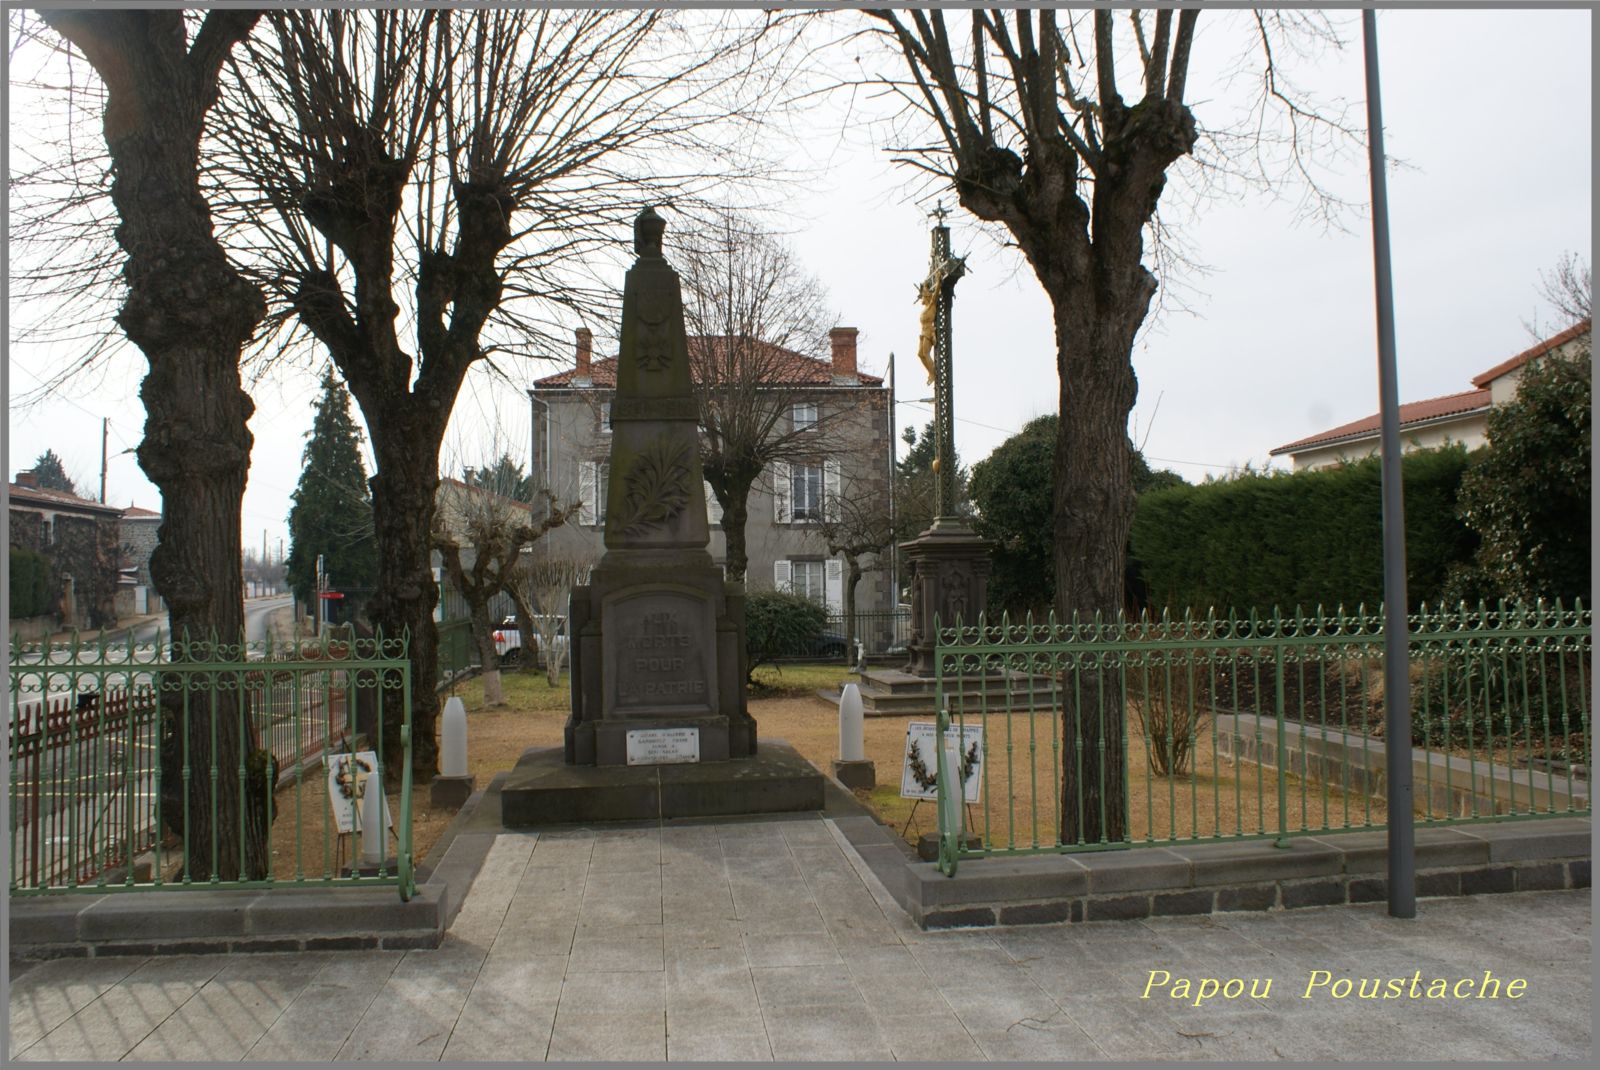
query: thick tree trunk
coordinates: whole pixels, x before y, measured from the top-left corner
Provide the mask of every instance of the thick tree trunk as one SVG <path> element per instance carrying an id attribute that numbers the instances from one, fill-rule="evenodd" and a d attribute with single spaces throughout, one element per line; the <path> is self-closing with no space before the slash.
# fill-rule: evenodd
<path id="1" fill-rule="evenodd" d="M 485 705 L 496 706 L 504 703 L 500 669 L 500 661 L 493 637 L 495 626 L 488 610 L 487 600 L 469 599 L 469 612 L 473 633 L 477 643 L 482 673 L 483 699 Z"/>
<path id="2" fill-rule="evenodd" d="M 123 272 L 129 293 L 117 321 L 148 359 L 150 370 L 140 389 L 148 418 L 137 460 L 162 493 L 164 517 L 150 564 L 152 582 L 169 607 L 173 661 L 242 661 L 243 619 L 241 507 L 252 442 L 247 423 L 254 407 L 240 385 L 239 356 L 266 313 L 262 293 L 233 267 L 217 241 L 198 179 L 198 145 L 207 112 L 216 98 L 217 72 L 228 51 L 249 32 L 260 13 L 211 12 L 189 44 L 181 11 L 56 11 L 43 14 L 47 22 L 82 51 L 106 84 L 104 134 L 112 162 L 111 196 L 120 221 L 115 236 L 128 257 Z M 187 836 L 187 876 L 194 880 L 254 878 L 266 873 L 265 828 L 271 788 L 267 756 L 255 754 L 254 727 L 237 691 L 218 687 L 214 676 L 163 675 L 161 752 L 163 820 Z"/>
<path id="3" fill-rule="evenodd" d="M 748 564 L 746 545 L 746 525 L 748 521 L 748 498 L 749 490 L 748 485 L 742 495 L 736 494 L 725 500 L 719 494 L 719 501 L 723 508 L 722 522 L 725 538 L 725 578 L 729 581 L 745 583 Z"/>
<path id="4" fill-rule="evenodd" d="M 439 596 L 431 565 L 431 535 L 438 481 L 437 436 L 400 419 L 383 426 L 368 420 L 378 470 L 370 481 L 380 560 L 378 586 L 368 610 L 388 642 L 405 637 L 411 668 L 411 716 L 412 770 L 417 783 L 428 783 L 437 773 L 438 661 L 437 636 L 433 615 Z M 400 732 L 406 713 L 402 694 L 397 690 L 384 692 L 382 743 L 385 768 L 398 769 L 401 758 Z"/>
<path id="5" fill-rule="evenodd" d="M 1126 549 L 1135 503 L 1132 487 L 1132 448 L 1125 431 L 1138 386 L 1128 355 L 1149 300 L 1148 291 L 1135 291 L 1107 309 L 1095 306 L 1093 294 L 1074 293 L 1056 301 L 1060 407 L 1054 463 L 1054 545 L 1057 616 L 1064 623 L 1092 627 L 1096 620 L 1113 624 L 1123 606 Z M 1084 659 L 1062 689 L 1071 699 L 1063 705 L 1063 757 L 1062 840 L 1068 843 L 1116 842 L 1126 837 L 1126 708 L 1119 673 Z"/>

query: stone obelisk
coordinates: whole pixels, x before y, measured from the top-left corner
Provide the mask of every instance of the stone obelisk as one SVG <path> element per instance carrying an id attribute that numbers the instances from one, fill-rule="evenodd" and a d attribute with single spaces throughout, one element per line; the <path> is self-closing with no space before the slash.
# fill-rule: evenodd
<path id="1" fill-rule="evenodd" d="M 649 207 L 634 222 L 635 261 L 625 280 L 604 533 L 605 553 L 586 586 L 575 588 L 571 598 L 572 712 L 565 730 L 566 761 L 582 765 L 640 765 L 719 761 L 755 754 L 756 724 L 747 711 L 743 665 L 743 586 L 726 581 L 708 553 L 709 531 L 699 455 L 698 421 L 688 356 L 679 277 L 662 255 L 665 220 Z"/>

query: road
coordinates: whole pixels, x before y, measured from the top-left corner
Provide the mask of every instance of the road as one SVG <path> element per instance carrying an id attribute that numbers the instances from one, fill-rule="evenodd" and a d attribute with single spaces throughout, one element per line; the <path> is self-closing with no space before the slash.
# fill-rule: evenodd
<path id="1" fill-rule="evenodd" d="M 245 640 L 252 644 L 264 642 L 267 636 L 270 616 L 273 612 L 292 605 L 293 596 L 288 594 L 247 600 L 244 604 Z M 155 643 L 159 634 L 164 634 L 168 626 L 167 618 L 163 616 L 142 623 L 131 628 L 106 633 L 106 643 L 126 644 L 128 631 L 132 631 L 136 645 Z"/>

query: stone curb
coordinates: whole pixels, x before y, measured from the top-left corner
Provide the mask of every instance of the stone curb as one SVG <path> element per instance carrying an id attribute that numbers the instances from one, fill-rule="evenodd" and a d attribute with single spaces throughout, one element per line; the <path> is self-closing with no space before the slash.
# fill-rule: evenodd
<path id="1" fill-rule="evenodd" d="M 830 782 L 830 790 L 844 796 L 853 812 L 833 816 L 835 798 L 829 797 L 829 817 L 898 903 L 923 929 L 1090 921 L 1366 902 L 1387 898 L 1386 832 L 1379 830 L 1291 838 L 1287 847 L 1275 847 L 1270 839 L 1180 846 L 963 860 L 954 879 L 941 874 L 935 864 L 917 861 L 911 848 L 867 813 L 841 788 Z M 1416 829 L 1417 895 L 1430 896 L 1589 887 L 1591 820 L 1581 817 Z"/>
<path id="2" fill-rule="evenodd" d="M 201 891 L 183 890 L 13 897 L 9 900 L 11 957 L 24 960 L 72 957 L 372 949 L 390 950 L 438 947 L 501 828 L 495 819 L 484 829 L 484 815 L 497 815 L 497 799 L 486 800 L 504 778 L 504 773 L 468 799 L 418 868 L 418 889 L 410 901 L 401 901 L 393 885 L 364 888 L 289 888 Z"/>

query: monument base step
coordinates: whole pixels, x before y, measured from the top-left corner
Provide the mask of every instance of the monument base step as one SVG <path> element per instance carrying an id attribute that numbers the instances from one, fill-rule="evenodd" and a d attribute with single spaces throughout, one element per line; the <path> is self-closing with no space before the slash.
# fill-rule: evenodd
<path id="1" fill-rule="evenodd" d="M 501 789 L 502 825 L 507 828 L 526 828 L 557 824 L 644 820 L 823 810 L 823 775 L 782 740 L 761 740 L 754 757 L 713 762 L 641 766 L 579 766 L 566 764 L 562 747 L 530 749 L 523 754 Z"/>

